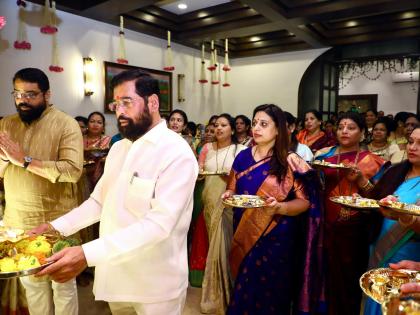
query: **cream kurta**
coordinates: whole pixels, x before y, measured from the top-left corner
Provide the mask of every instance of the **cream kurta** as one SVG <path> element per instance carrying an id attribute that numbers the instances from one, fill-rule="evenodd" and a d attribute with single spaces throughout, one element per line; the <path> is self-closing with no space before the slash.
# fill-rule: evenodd
<path id="1" fill-rule="evenodd" d="M 123 139 L 112 146 L 107 158 L 103 175 L 96 186 L 90 198 L 77 208 L 52 223 L 55 228 L 68 235 L 100 220 L 100 238 L 82 246 L 89 266 L 96 266 L 95 271 L 94 293 L 96 299 L 111 302 L 155 303 L 169 300 L 179 297 L 188 286 L 187 235 L 191 219 L 193 202 L 193 192 L 198 170 L 196 159 L 187 143 L 178 135 L 166 127 L 166 122 L 162 121 L 135 142 Z"/>
<path id="2" fill-rule="evenodd" d="M 5 132 L 10 136 L 12 141 L 19 143 L 26 155 L 41 161 L 45 177 L 31 173 L 28 169 L 0 160 L 1 175 L 4 179 L 6 206 L 4 218 L 5 225 L 26 229 L 30 229 L 61 216 L 77 205 L 77 190 L 76 183 L 80 177 L 83 167 L 83 150 L 82 135 L 78 123 L 70 116 L 50 106 L 42 114 L 40 118 L 28 125 L 20 120 L 18 113 L 0 120 L 0 132 Z"/>

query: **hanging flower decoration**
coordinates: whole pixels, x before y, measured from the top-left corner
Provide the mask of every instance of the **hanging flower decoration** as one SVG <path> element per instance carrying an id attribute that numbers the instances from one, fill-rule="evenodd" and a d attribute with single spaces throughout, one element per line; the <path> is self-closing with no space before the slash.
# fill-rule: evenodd
<path id="1" fill-rule="evenodd" d="M 209 67 L 207 69 L 210 71 L 215 71 L 217 66 L 215 60 L 216 56 L 215 55 L 214 40 L 211 40 L 211 50 L 209 63 Z"/>
<path id="2" fill-rule="evenodd" d="M 6 20 L 4 16 L 0 16 L 0 31 L 6 24 Z"/>
<path id="3" fill-rule="evenodd" d="M 59 55 L 58 45 L 57 32 L 51 33 L 52 35 L 52 63 L 49 68 L 50 71 L 55 72 L 60 72 L 64 71 L 64 68 L 60 66 Z M 53 1 L 52 4 L 52 12 L 51 16 L 53 17 L 52 20 L 53 25 L 56 25 L 56 10 L 55 1 Z"/>
<path id="4" fill-rule="evenodd" d="M 40 28 L 41 33 L 48 34 L 53 34 L 57 32 L 58 30 L 56 26 L 55 9 L 55 1 L 51 2 L 53 6 L 51 11 L 50 6 L 50 2 L 49 0 L 45 0 L 44 7 L 44 24 L 45 25 Z"/>
<path id="5" fill-rule="evenodd" d="M 229 66 L 228 49 L 228 40 L 226 37 L 225 42 L 225 57 L 223 69 L 224 73 L 224 82 L 222 86 L 225 87 L 229 87 L 230 85 L 228 81 L 228 73 L 231 69 L 230 64 Z"/>
<path id="6" fill-rule="evenodd" d="M 125 40 L 124 25 L 124 20 L 123 16 L 120 16 L 120 22 L 119 41 L 119 52 L 117 60 L 117 63 L 122 64 L 128 64 L 128 60 L 126 58 Z"/>
<path id="7" fill-rule="evenodd" d="M 163 69 L 166 71 L 171 71 L 175 70 L 175 67 L 173 66 L 173 62 L 171 46 L 171 32 L 169 31 L 167 31 L 167 41 L 166 58 L 166 65 Z"/>
<path id="8" fill-rule="evenodd" d="M 217 51 L 218 50 L 214 49 L 214 69 L 211 73 L 212 81 L 211 79 L 211 84 L 216 85 L 220 83 L 220 68 L 218 66 L 218 60 Z M 216 75 L 216 73 L 216 69 L 218 69 L 218 71 Z M 217 75 L 217 77 L 215 76 Z"/>
<path id="9" fill-rule="evenodd" d="M 18 25 L 17 38 L 15 42 L 14 43 L 14 48 L 17 49 L 25 50 L 29 50 L 31 49 L 31 45 L 27 40 L 27 35 L 25 26 L 24 21 L 26 2 L 22 0 L 18 0 L 17 3 L 18 8 L 19 6 L 19 15 L 18 20 L 19 18 Z"/>
<path id="10" fill-rule="evenodd" d="M 199 82 L 203 84 L 208 82 L 207 78 L 206 80 L 205 62 L 205 46 L 203 42 L 202 46 L 201 57 L 201 70 Z"/>
<path id="11" fill-rule="evenodd" d="M 339 88 L 344 89 L 353 80 L 362 77 L 372 81 L 378 80 L 385 72 L 394 73 L 403 73 L 407 72 L 410 74 L 410 78 L 413 78 L 413 72 L 418 70 L 420 58 L 418 57 L 405 57 L 407 58 L 389 59 L 391 58 L 369 61 L 357 61 L 353 60 L 341 63 L 338 67 L 339 73 Z M 417 94 L 417 82 L 412 79 L 410 81 L 413 91 Z"/>

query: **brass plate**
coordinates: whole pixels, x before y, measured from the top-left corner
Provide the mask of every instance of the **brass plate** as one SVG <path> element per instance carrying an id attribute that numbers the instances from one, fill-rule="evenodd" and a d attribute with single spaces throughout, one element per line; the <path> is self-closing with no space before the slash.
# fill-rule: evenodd
<path id="1" fill-rule="evenodd" d="M 226 205 L 238 208 L 257 208 L 264 207 L 265 205 L 265 201 L 262 197 L 254 195 L 234 195 L 228 198 L 222 199 L 223 203 Z"/>
<path id="2" fill-rule="evenodd" d="M 410 215 L 420 216 L 420 206 L 418 206 L 414 204 L 410 204 L 399 202 L 394 202 L 390 203 L 380 202 L 379 205 L 390 209 L 397 212 L 405 214 Z"/>
<path id="3" fill-rule="evenodd" d="M 405 296 L 394 296 L 390 297 L 387 301 L 382 304 L 382 311 L 384 315 L 420 315 L 420 294 L 417 293 L 411 296 L 403 297 Z"/>
<path id="4" fill-rule="evenodd" d="M 389 297 L 393 295 L 397 295 L 399 293 L 399 289 L 402 284 L 410 282 L 420 282 L 420 272 L 412 270 L 401 269 L 399 270 L 395 270 L 388 268 L 379 268 L 377 269 L 373 269 L 368 271 L 362 275 L 359 281 L 360 286 L 365 294 L 371 298 L 378 303 L 382 304 Z"/>
<path id="5" fill-rule="evenodd" d="M 334 197 L 330 197 L 330 200 L 335 203 L 338 204 L 342 205 L 342 206 L 354 209 L 366 210 L 379 209 L 379 205 L 377 201 L 373 199 L 363 198 L 354 198 L 351 196 L 338 196 Z"/>
<path id="6" fill-rule="evenodd" d="M 0 279 L 5 279 L 19 277 L 27 276 L 32 275 L 37 273 L 46 267 L 55 262 L 53 261 L 49 262 L 48 262 L 40 266 L 33 268 L 19 271 L 7 272 L 0 272 Z"/>
<path id="7" fill-rule="evenodd" d="M 325 160 L 314 160 L 311 164 L 311 166 L 316 167 L 327 168 L 344 169 L 348 169 L 352 167 L 348 166 L 347 166 L 342 163 L 338 164 L 336 164 L 324 161 Z"/>

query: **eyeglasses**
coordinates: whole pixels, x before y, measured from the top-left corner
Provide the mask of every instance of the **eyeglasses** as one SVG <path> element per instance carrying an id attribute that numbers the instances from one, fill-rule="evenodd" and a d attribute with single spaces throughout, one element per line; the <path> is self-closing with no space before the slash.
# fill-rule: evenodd
<path id="1" fill-rule="evenodd" d="M 108 104 L 109 109 L 112 111 L 116 111 L 122 109 L 126 110 L 131 108 L 133 107 L 133 103 L 136 99 L 128 97 L 124 98 L 121 98 L 112 102 Z"/>
<path id="2" fill-rule="evenodd" d="M 28 99 L 32 100 L 36 98 L 38 95 L 42 93 L 41 91 L 37 92 L 32 91 L 28 92 L 24 92 L 15 91 L 11 92 L 11 94 L 15 99 Z"/>

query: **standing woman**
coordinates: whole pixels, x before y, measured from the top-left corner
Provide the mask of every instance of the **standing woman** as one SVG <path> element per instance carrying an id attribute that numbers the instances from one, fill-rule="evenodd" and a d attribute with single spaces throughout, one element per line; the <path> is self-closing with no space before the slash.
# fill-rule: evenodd
<path id="1" fill-rule="evenodd" d="M 323 291 L 314 286 L 316 263 L 314 252 L 318 244 L 318 232 L 320 225 L 320 213 L 319 202 L 314 201 L 318 198 L 316 172 L 310 169 L 307 163 L 295 153 L 289 153 L 289 141 L 285 115 L 278 106 L 271 104 L 259 105 L 254 111 L 252 126 L 253 135 L 256 145 L 241 152 L 235 160 L 229 179 L 227 190 L 221 197 L 225 198 L 235 193 L 257 195 L 267 198 L 265 207 L 246 209 L 235 208 L 233 221 L 234 233 L 230 258 L 231 273 L 235 280 L 234 289 L 227 314 L 290 314 L 292 302 L 298 312 L 313 312 L 315 306 L 313 302 L 317 300 L 313 294 Z M 305 230 L 299 223 L 304 221 Z M 310 208 L 310 213 L 302 214 Z"/>
<path id="2" fill-rule="evenodd" d="M 351 168 L 342 170 L 330 168 L 324 168 L 325 182 L 325 240 L 324 245 L 327 253 L 326 276 L 326 289 L 328 305 L 328 314 L 352 315 L 360 313 L 361 291 L 359 287 L 359 278 L 367 268 L 369 253 L 369 243 L 372 222 L 379 217 L 357 211 L 353 211 L 342 208 L 330 201 L 330 197 L 365 193 L 372 188 L 374 183 L 382 173 L 383 166 L 385 161 L 376 155 L 359 147 L 363 138 L 365 127 L 364 120 L 357 112 L 348 112 L 341 115 L 338 121 L 337 137 L 339 145 L 321 150 L 316 154 L 315 159 L 337 164 L 343 163 Z"/>
<path id="3" fill-rule="evenodd" d="M 99 112 L 92 112 L 88 117 L 87 134 L 83 137 L 83 141 L 85 153 L 85 160 L 90 160 L 95 162 L 93 164 L 86 167 L 86 174 L 89 181 L 89 191 L 92 192 L 97 182 L 102 175 L 103 171 L 104 164 L 104 160 L 107 154 L 109 148 L 111 137 L 105 135 L 105 118 L 103 114 Z"/>
<path id="4" fill-rule="evenodd" d="M 396 212 L 383 210 L 386 217 L 383 221 L 380 234 L 373 250 L 369 263 L 369 268 L 388 267 L 390 263 L 396 263 L 402 260 L 409 260 L 420 261 L 420 231 L 415 232 L 415 224 L 420 221 L 417 217 L 404 215 L 400 216 Z M 400 202 L 415 204 L 420 201 L 420 127 L 416 127 L 412 132 L 408 140 L 407 148 L 408 156 L 407 160 L 388 169 L 369 195 L 372 198 L 381 199 L 389 195 L 393 195 L 397 196 Z M 378 315 L 382 314 L 380 305 L 369 298 L 364 306 L 364 315 Z"/>
<path id="5" fill-rule="evenodd" d="M 289 137 L 289 150 L 296 153 L 297 154 L 303 159 L 308 162 L 312 162 L 313 158 L 313 154 L 309 147 L 308 146 L 298 142 L 296 135 L 296 118 L 290 113 L 285 111 L 284 113 L 286 117 L 286 123 L 288 131 Z"/>
<path id="6" fill-rule="evenodd" d="M 225 310 L 229 302 L 229 297 L 231 289 L 231 278 L 228 269 L 228 264 L 227 259 L 229 251 L 230 240 L 232 236 L 232 212 L 224 211 L 224 206 L 220 197 L 226 189 L 227 176 L 207 176 L 205 180 L 205 184 L 202 196 L 202 200 L 204 208 L 204 218 L 208 234 L 209 246 L 202 288 L 201 311 L 204 313 L 216 313 Z M 229 173 L 236 155 L 246 147 L 235 143 L 237 142 L 233 135 L 235 126 L 234 119 L 228 114 L 223 114 L 217 117 L 215 124 L 215 135 L 216 141 L 205 145 L 201 151 L 199 159 L 199 169 L 209 172 L 224 172 Z"/>
<path id="7" fill-rule="evenodd" d="M 373 127 L 377 119 L 377 111 L 375 110 L 370 109 L 366 111 L 365 116 L 366 129 L 365 130 L 365 136 L 364 143 L 368 144 L 372 141 L 373 131 Z"/>
<path id="8" fill-rule="evenodd" d="M 368 145 L 368 149 L 373 153 L 379 156 L 386 161 L 390 161 L 396 153 L 398 153 L 400 150 L 397 144 L 388 142 L 388 138 L 390 134 L 390 125 L 387 118 L 380 118 L 373 124 L 372 135 L 372 141 Z"/>
<path id="9" fill-rule="evenodd" d="M 235 135 L 238 142 L 240 144 L 244 145 L 248 147 L 251 146 L 252 142 L 252 137 L 250 136 L 251 122 L 249 118 L 247 116 L 243 115 L 239 115 L 235 117 Z"/>
<path id="10" fill-rule="evenodd" d="M 172 130 L 177 133 L 185 139 L 190 146 L 196 156 L 196 151 L 194 147 L 193 141 L 193 137 L 191 135 L 185 134 L 185 130 L 187 126 L 188 122 L 188 118 L 186 113 L 183 111 L 178 109 L 174 109 L 170 114 L 168 118 L 168 128 Z"/>
<path id="11" fill-rule="evenodd" d="M 328 135 L 323 131 L 321 130 L 322 122 L 322 117 L 321 113 L 315 110 L 311 110 L 305 113 L 304 125 L 304 129 L 299 132 L 297 136 L 298 141 L 303 144 L 309 146 L 312 151 L 315 152 L 325 147 L 328 147 L 336 144 L 336 140 L 334 136 L 330 134 Z"/>

